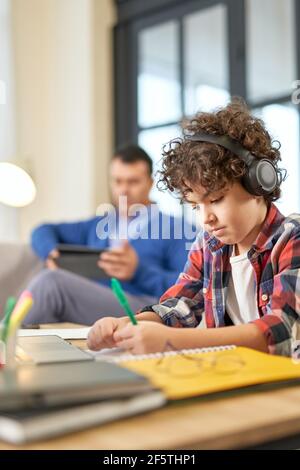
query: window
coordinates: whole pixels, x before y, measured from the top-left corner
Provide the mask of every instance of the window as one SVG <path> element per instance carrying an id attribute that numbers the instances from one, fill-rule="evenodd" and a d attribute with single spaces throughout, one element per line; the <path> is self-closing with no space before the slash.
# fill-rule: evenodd
<path id="1" fill-rule="evenodd" d="M 213 7 L 205 9 L 195 13 L 187 15 L 183 18 L 184 50 L 183 56 L 184 64 L 184 90 L 185 104 L 184 113 L 187 115 L 193 115 L 200 109 L 205 110 L 209 110 L 226 103 L 229 97 L 229 75 L 227 55 L 228 48 L 226 28 L 227 20 L 227 13 L 224 5 L 217 5 Z"/>
<path id="2" fill-rule="evenodd" d="M 138 74 L 138 123 L 141 128 L 146 128 L 180 120 L 181 115 L 180 102 L 180 90 L 178 60 L 179 53 L 178 48 L 178 23 L 174 21 L 170 21 L 156 26 L 144 29 L 139 33 L 138 40 L 138 54 L 139 60 L 138 65 L 139 69 Z"/>
<path id="3" fill-rule="evenodd" d="M 280 148 L 282 161 L 280 166 L 287 170 L 287 178 L 282 185 L 282 197 L 275 203 L 282 213 L 286 215 L 299 211 L 300 202 L 299 179 L 300 170 L 299 151 L 299 114 L 294 106 L 289 103 L 283 103 L 281 104 L 273 104 L 265 106 L 258 110 L 255 110 L 256 114 L 264 121 L 270 133 L 274 140 L 278 140 L 281 144 Z"/>
<path id="4" fill-rule="evenodd" d="M 155 182 L 157 179 L 156 174 L 160 167 L 160 162 L 163 144 L 178 136 L 181 128 L 175 124 L 180 120 L 182 113 L 180 102 L 180 88 L 178 59 L 179 55 L 178 42 L 179 24 L 175 21 L 169 21 L 141 30 L 138 36 L 138 123 L 139 129 L 138 142 L 149 154 L 153 158 Z M 170 194 L 166 194 L 162 197 L 155 183 L 151 195 L 151 200 L 160 202 L 160 209 L 165 212 L 170 212 L 176 214 L 181 213 L 181 209 L 176 199 Z"/>
<path id="5" fill-rule="evenodd" d="M 158 179 L 158 172 L 161 167 L 160 163 L 162 152 L 162 146 L 180 134 L 180 127 L 176 125 L 172 125 L 168 126 L 164 126 L 140 131 L 139 136 L 139 143 L 149 154 L 152 158 L 154 163 L 153 168 L 154 179 L 156 183 Z M 174 215 L 181 215 L 181 206 L 180 206 L 177 198 L 173 195 L 169 193 L 163 193 L 158 189 L 156 184 L 154 184 L 150 196 L 151 200 L 157 202 L 161 210 L 166 213 L 171 213 Z"/>
<path id="6" fill-rule="evenodd" d="M 160 163 L 163 145 L 172 139 L 181 135 L 179 123 L 184 115 L 192 115 L 199 109 L 211 109 L 218 105 L 223 104 L 229 99 L 229 79 L 227 53 L 228 48 L 226 31 L 227 19 L 226 8 L 224 4 L 217 4 L 212 7 L 206 8 L 191 14 L 187 14 L 146 27 L 141 26 L 138 31 L 137 36 L 138 75 L 137 79 L 138 95 L 138 142 L 150 155 L 154 162 L 154 175 L 160 168 Z M 159 191 L 155 183 L 151 196 L 159 205 L 162 211 L 175 214 L 182 214 L 182 208 L 178 200 L 173 194 Z M 188 210 L 188 217 L 192 219 L 192 212 Z M 201 56 L 201 60 L 196 59 Z"/>
<path id="7" fill-rule="evenodd" d="M 207 110 L 226 104 L 231 94 L 243 96 L 256 114 L 264 120 L 272 136 L 281 142 L 282 167 L 286 168 L 288 176 L 283 186 L 283 195 L 278 204 L 283 213 L 300 212 L 300 194 L 298 182 L 300 174 L 299 147 L 299 106 L 291 104 L 294 80 L 300 79 L 300 3 L 294 0 L 171 0 L 145 2 L 139 6 L 132 0 L 124 0 L 119 11 L 119 23 L 115 31 L 116 47 L 116 62 L 120 64 L 120 55 L 123 54 L 123 66 L 127 71 L 126 76 L 117 73 L 116 131 L 117 145 L 126 140 L 136 140 L 150 153 L 158 169 L 163 145 L 178 134 L 182 117 L 192 115 L 199 110 Z M 180 212 L 181 208 L 172 196 L 160 193 L 154 188 L 152 197 L 158 200 L 162 210 Z M 129 120 L 127 114 L 128 109 L 132 110 Z"/>
<path id="8" fill-rule="evenodd" d="M 256 113 L 265 123 L 272 137 L 279 140 L 281 144 L 281 166 L 287 170 L 287 178 L 282 187 L 282 197 L 276 204 L 285 215 L 295 212 L 300 212 L 300 201 L 299 180 L 300 172 L 299 149 L 299 110 L 291 103 L 292 85 L 293 81 L 297 79 L 295 4 L 294 0 L 246 0 L 246 36 L 247 86 L 247 95 L 248 101 L 254 108 Z"/>
<path id="9" fill-rule="evenodd" d="M 249 100 L 254 101 L 277 98 L 282 96 L 291 94 L 291 84 L 297 78 L 296 67 L 296 51 L 294 13 L 294 0 L 247 0 L 246 5 L 246 54 L 248 75 L 247 80 L 247 92 Z"/>

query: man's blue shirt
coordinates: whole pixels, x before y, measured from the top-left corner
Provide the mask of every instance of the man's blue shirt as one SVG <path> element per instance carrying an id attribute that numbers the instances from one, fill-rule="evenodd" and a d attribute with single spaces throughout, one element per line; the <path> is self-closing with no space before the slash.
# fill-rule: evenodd
<path id="1" fill-rule="evenodd" d="M 182 218 L 176 218 L 163 214 L 157 210 L 154 219 L 150 217 L 142 226 L 137 225 L 137 231 L 141 233 L 139 237 L 129 235 L 128 240 L 132 247 L 136 250 L 139 260 L 137 269 L 132 279 L 122 283 L 123 288 L 128 292 L 134 295 L 147 295 L 159 298 L 169 287 L 175 283 L 186 262 L 190 243 L 194 240 L 196 233 L 194 228 L 184 222 Z M 42 224 L 32 231 L 32 248 L 40 258 L 45 259 L 58 243 L 84 245 L 92 248 L 109 249 L 112 244 L 108 236 L 104 234 L 105 227 L 104 218 L 100 216 L 84 221 L 72 223 Z M 109 281 L 98 281 L 105 285 L 110 285 Z"/>

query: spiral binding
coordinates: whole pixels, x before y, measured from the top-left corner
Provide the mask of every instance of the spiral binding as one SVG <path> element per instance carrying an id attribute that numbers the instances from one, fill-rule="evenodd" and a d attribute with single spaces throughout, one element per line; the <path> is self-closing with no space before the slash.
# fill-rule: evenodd
<path id="1" fill-rule="evenodd" d="M 154 353 L 138 355 L 128 354 L 108 359 L 112 362 L 117 363 L 129 361 L 139 361 L 147 359 L 159 359 L 164 357 L 182 355 L 187 355 L 199 353 L 203 353 L 219 351 L 232 350 L 237 347 L 234 345 L 228 345 L 224 346 L 210 347 L 202 348 L 188 349 L 184 349 L 176 351 L 169 351 L 161 353 Z"/>

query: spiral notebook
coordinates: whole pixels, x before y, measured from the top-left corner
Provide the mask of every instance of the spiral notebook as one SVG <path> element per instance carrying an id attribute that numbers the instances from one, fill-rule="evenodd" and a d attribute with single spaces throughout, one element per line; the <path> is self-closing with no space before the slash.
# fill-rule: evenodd
<path id="1" fill-rule="evenodd" d="M 284 385 L 284 381 L 295 381 L 300 383 L 300 364 L 289 358 L 267 354 L 243 347 L 229 346 L 177 351 L 145 355 L 114 355 L 114 353 L 106 355 L 101 353 L 95 356 L 97 360 L 104 360 L 117 363 L 121 366 L 145 376 L 157 387 L 163 391 L 168 399 L 173 400 L 187 398 L 262 384 L 278 383 Z"/>

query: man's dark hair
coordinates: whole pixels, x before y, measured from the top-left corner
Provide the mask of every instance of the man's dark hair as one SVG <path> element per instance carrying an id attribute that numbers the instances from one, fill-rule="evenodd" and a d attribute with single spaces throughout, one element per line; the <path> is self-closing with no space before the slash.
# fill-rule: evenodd
<path id="1" fill-rule="evenodd" d="M 116 150 L 112 159 L 120 159 L 122 162 L 130 164 L 133 163 L 140 161 L 144 161 L 147 165 L 149 169 L 149 174 L 152 175 L 153 168 L 153 164 L 152 160 L 148 154 L 140 147 L 136 145 L 129 145 L 123 147 Z"/>

